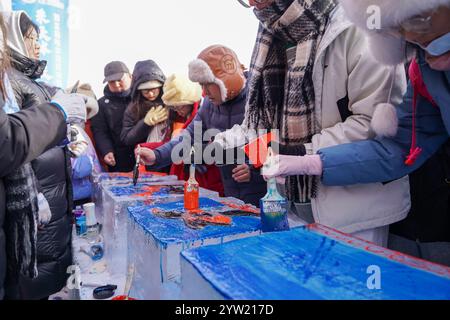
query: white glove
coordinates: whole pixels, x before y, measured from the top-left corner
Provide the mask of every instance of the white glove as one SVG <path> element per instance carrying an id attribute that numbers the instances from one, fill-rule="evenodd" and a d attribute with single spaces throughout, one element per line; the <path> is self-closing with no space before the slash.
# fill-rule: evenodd
<path id="1" fill-rule="evenodd" d="M 282 183 L 286 177 L 291 176 L 305 175 L 310 176 L 322 176 L 323 166 L 322 161 L 319 155 L 294 156 L 276 155 L 269 159 L 262 169 L 261 173 L 267 181 L 272 178 L 277 178 L 277 183 Z"/>
<path id="2" fill-rule="evenodd" d="M 257 138 L 256 131 L 247 129 L 240 125 L 235 125 L 233 128 L 218 134 L 214 138 L 214 142 L 219 144 L 223 149 L 231 149 L 245 146 L 248 142 L 253 140 Z"/>
<path id="3" fill-rule="evenodd" d="M 85 96 L 78 94 L 67 94 L 60 90 L 55 95 L 52 99 L 51 103 L 61 109 L 65 115 L 67 123 L 80 122 L 85 122 L 87 116 L 86 105 L 87 99 Z"/>
<path id="4" fill-rule="evenodd" d="M 39 222 L 39 226 L 44 226 L 48 224 L 51 220 L 52 216 L 51 210 L 47 200 L 43 194 L 39 192 L 38 196 Z"/>
<path id="5" fill-rule="evenodd" d="M 69 137 L 70 142 L 68 146 L 70 152 L 72 153 L 73 157 L 77 158 L 83 155 L 87 152 L 88 147 L 88 143 L 84 137 L 82 133 L 83 128 L 82 130 L 79 126 L 75 125 L 71 125 L 70 128 L 70 139 Z"/>

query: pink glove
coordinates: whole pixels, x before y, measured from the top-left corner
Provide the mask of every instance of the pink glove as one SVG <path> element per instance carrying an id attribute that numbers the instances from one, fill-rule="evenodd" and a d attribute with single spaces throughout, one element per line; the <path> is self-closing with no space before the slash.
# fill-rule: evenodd
<path id="1" fill-rule="evenodd" d="M 274 156 L 271 164 L 264 166 L 262 170 L 262 174 L 266 180 L 268 180 L 275 177 L 279 183 L 283 181 L 285 177 L 292 176 L 304 175 L 311 176 L 322 176 L 323 166 L 321 159 L 319 155 L 293 156 L 277 155 Z"/>

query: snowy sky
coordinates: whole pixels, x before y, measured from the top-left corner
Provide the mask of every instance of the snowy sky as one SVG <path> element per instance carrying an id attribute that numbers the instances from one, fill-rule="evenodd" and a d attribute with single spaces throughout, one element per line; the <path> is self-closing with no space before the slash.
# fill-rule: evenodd
<path id="1" fill-rule="evenodd" d="M 235 50 L 243 63 L 248 67 L 255 41 L 258 23 L 252 11 L 243 7 L 235 0 L 70 0 L 77 18 L 72 22 L 69 83 L 74 83 L 78 80 L 91 83 L 97 95 L 102 97 L 103 89 L 103 69 L 105 64 L 113 60 L 123 60 L 129 67 L 131 72 L 136 62 L 140 60 L 153 59 L 159 64 L 168 77 L 172 73 L 187 73 L 188 63 L 194 59 L 201 50 L 212 44 L 224 44 Z"/>

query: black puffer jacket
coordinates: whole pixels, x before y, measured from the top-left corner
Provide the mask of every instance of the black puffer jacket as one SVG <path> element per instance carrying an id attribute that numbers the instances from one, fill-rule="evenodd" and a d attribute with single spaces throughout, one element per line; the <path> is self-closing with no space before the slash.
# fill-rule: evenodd
<path id="1" fill-rule="evenodd" d="M 49 203 L 52 214 L 52 218 L 49 224 L 42 229 L 38 231 L 38 268 L 39 276 L 33 280 L 21 278 L 18 284 L 8 284 L 7 293 L 8 298 L 19 299 L 41 299 L 59 291 L 65 286 L 68 275 L 66 270 L 72 263 L 71 241 L 72 219 L 71 209 L 72 205 L 71 168 L 70 161 L 67 150 L 59 147 L 54 147 L 43 154 L 31 163 L 37 176 L 39 192 L 43 193 Z M 25 109 L 48 102 L 51 98 L 45 87 L 32 80 L 39 78 L 43 70 L 31 60 L 14 52 L 13 57 L 13 68 L 9 75 L 16 99 L 21 108 Z"/>
<path id="2" fill-rule="evenodd" d="M 6 266 L 5 235 L 3 228 L 5 217 L 5 193 L 4 189 L 3 178 L 24 164 L 37 157 L 50 147 L 55 145 L 64 138 L 66 131 L 63 115 L 57 108 L 47 104 L 11 115 L 6 115 L 3 111 L 3 99 L 0 98 L 0 144 L 2 148 L 0 155 L 0 301 L 4 295 L 4 283 L 6 274 Z M 46 134 L 42 134 L 45 130 Z"/>
<path id="3" fill-rule="evenodd" d="M 122 131 L 124 114 L 127 107 L 131 101 L 130 92 L 118 93 L 112 93 L 106 85 L 104 92 L 104 96 L 98 101 L 99 105 L 99 112 L 91 121 L 91 127 L 93 132 L 97 150 L 102 159 L 109 153 L 113 151 L 116 162 L 116 167 L 109 167 L 110 172 L 128 172 L 132 171 L 135 163 L 134 152 L 133 147 L 127 146 L 121 141 L 120 136 Z"/>
<path id="4" fill-rule="evenodd" d="M 132 100 L 130 104 L 127 108 L 124 115 L 123 126 L 121 137 L 122 142 L 127 145 L 133 147 L 140 143 L 145 143 L 153 127 L 147 125 L 144 121 L 145 116 L 150 109 L 164 104 L 162 100 L 163 91 L 161 87 L 161 92 L 159 97 L 155 101 L 151 102 L 142 98 L 138 88 L 142 84 L 149 81 L 158 81 L 164 84 L 166 78 L 163 72 L 155 62 L 151 60 L 137 62 L 133 72 L 133 79 L 131 91 Z"/>

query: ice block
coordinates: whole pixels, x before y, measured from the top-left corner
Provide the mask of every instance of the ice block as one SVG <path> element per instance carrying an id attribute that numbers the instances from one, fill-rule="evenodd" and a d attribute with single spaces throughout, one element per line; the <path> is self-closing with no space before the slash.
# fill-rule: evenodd
<path id="1" fill-rule="evenodd" d="M 388 250 L 319 225 L 313 225 L 286 232 L 272 233 L 219 245 L 188 250 L 181 253 L 181 299 L 190 299 L 275 300 L 320 300 L 324 299 L 341 300 L 414 300 L 418 299 L 431 300 L 450 300 L 450 268 L 431 263 Z"/>
<path id="2" fill-rule="evenodd" d="M 215 244 L 219 244 L 238 239 L 254 236 L 260 234 L 260 219 L 256 217 L 243 216 L 233 217 L 231 226 L 207 226 L 200 230 L 195 230 L 186 226 L 182 219 L 171 219 L 159 217 L 152 214 L 152 210 L 156 206 L 140 206 L 128 208 L 131 220 L 128 226 L 129 232 L 129 247 L 128 251 L 129 255 L 128 262 L 135 264 L 135 277 L 130 295 L 139 299 L 178 299 L 180 287 L 180 252 L 186 249 Z M 210 199 L 200 198 L 200 206 L 204 211 L 208 208 L 215 210 L 223 211 L 225 207 L 223 202 L 228 203 L 228 210 L 234 210 L 242 204 L 240 201 L 231 199 Z M 166 204 L 165 208 L 171 207 L 175 210 L 184 208 L 182 202 Z"/>
<path id="3" fill-rule="evenodd" d="M 123 180 L 122 178 L 116 181 L 113 179 L 102 182 L 100 187 L 101 201 L 97 200 L 97 213 L 98 219 L 103 226 L 103 234 L 105 242 L 105 257 L 110 269 L 111 274 L 125 274 L 127 269 L 127 233 L 128 215 L 126 210 L 127 206 L 161 203 L 179 200 L 183 198 L 183 182 L 169 177 L 164 177 L 163 181 L 145 182 L 150 180 L 141 179 L 137 186 L 133 186 L 132 179 Z M 202 189 L 200 193 L 206 196 L 217 196 L 217 193 Z"/>

